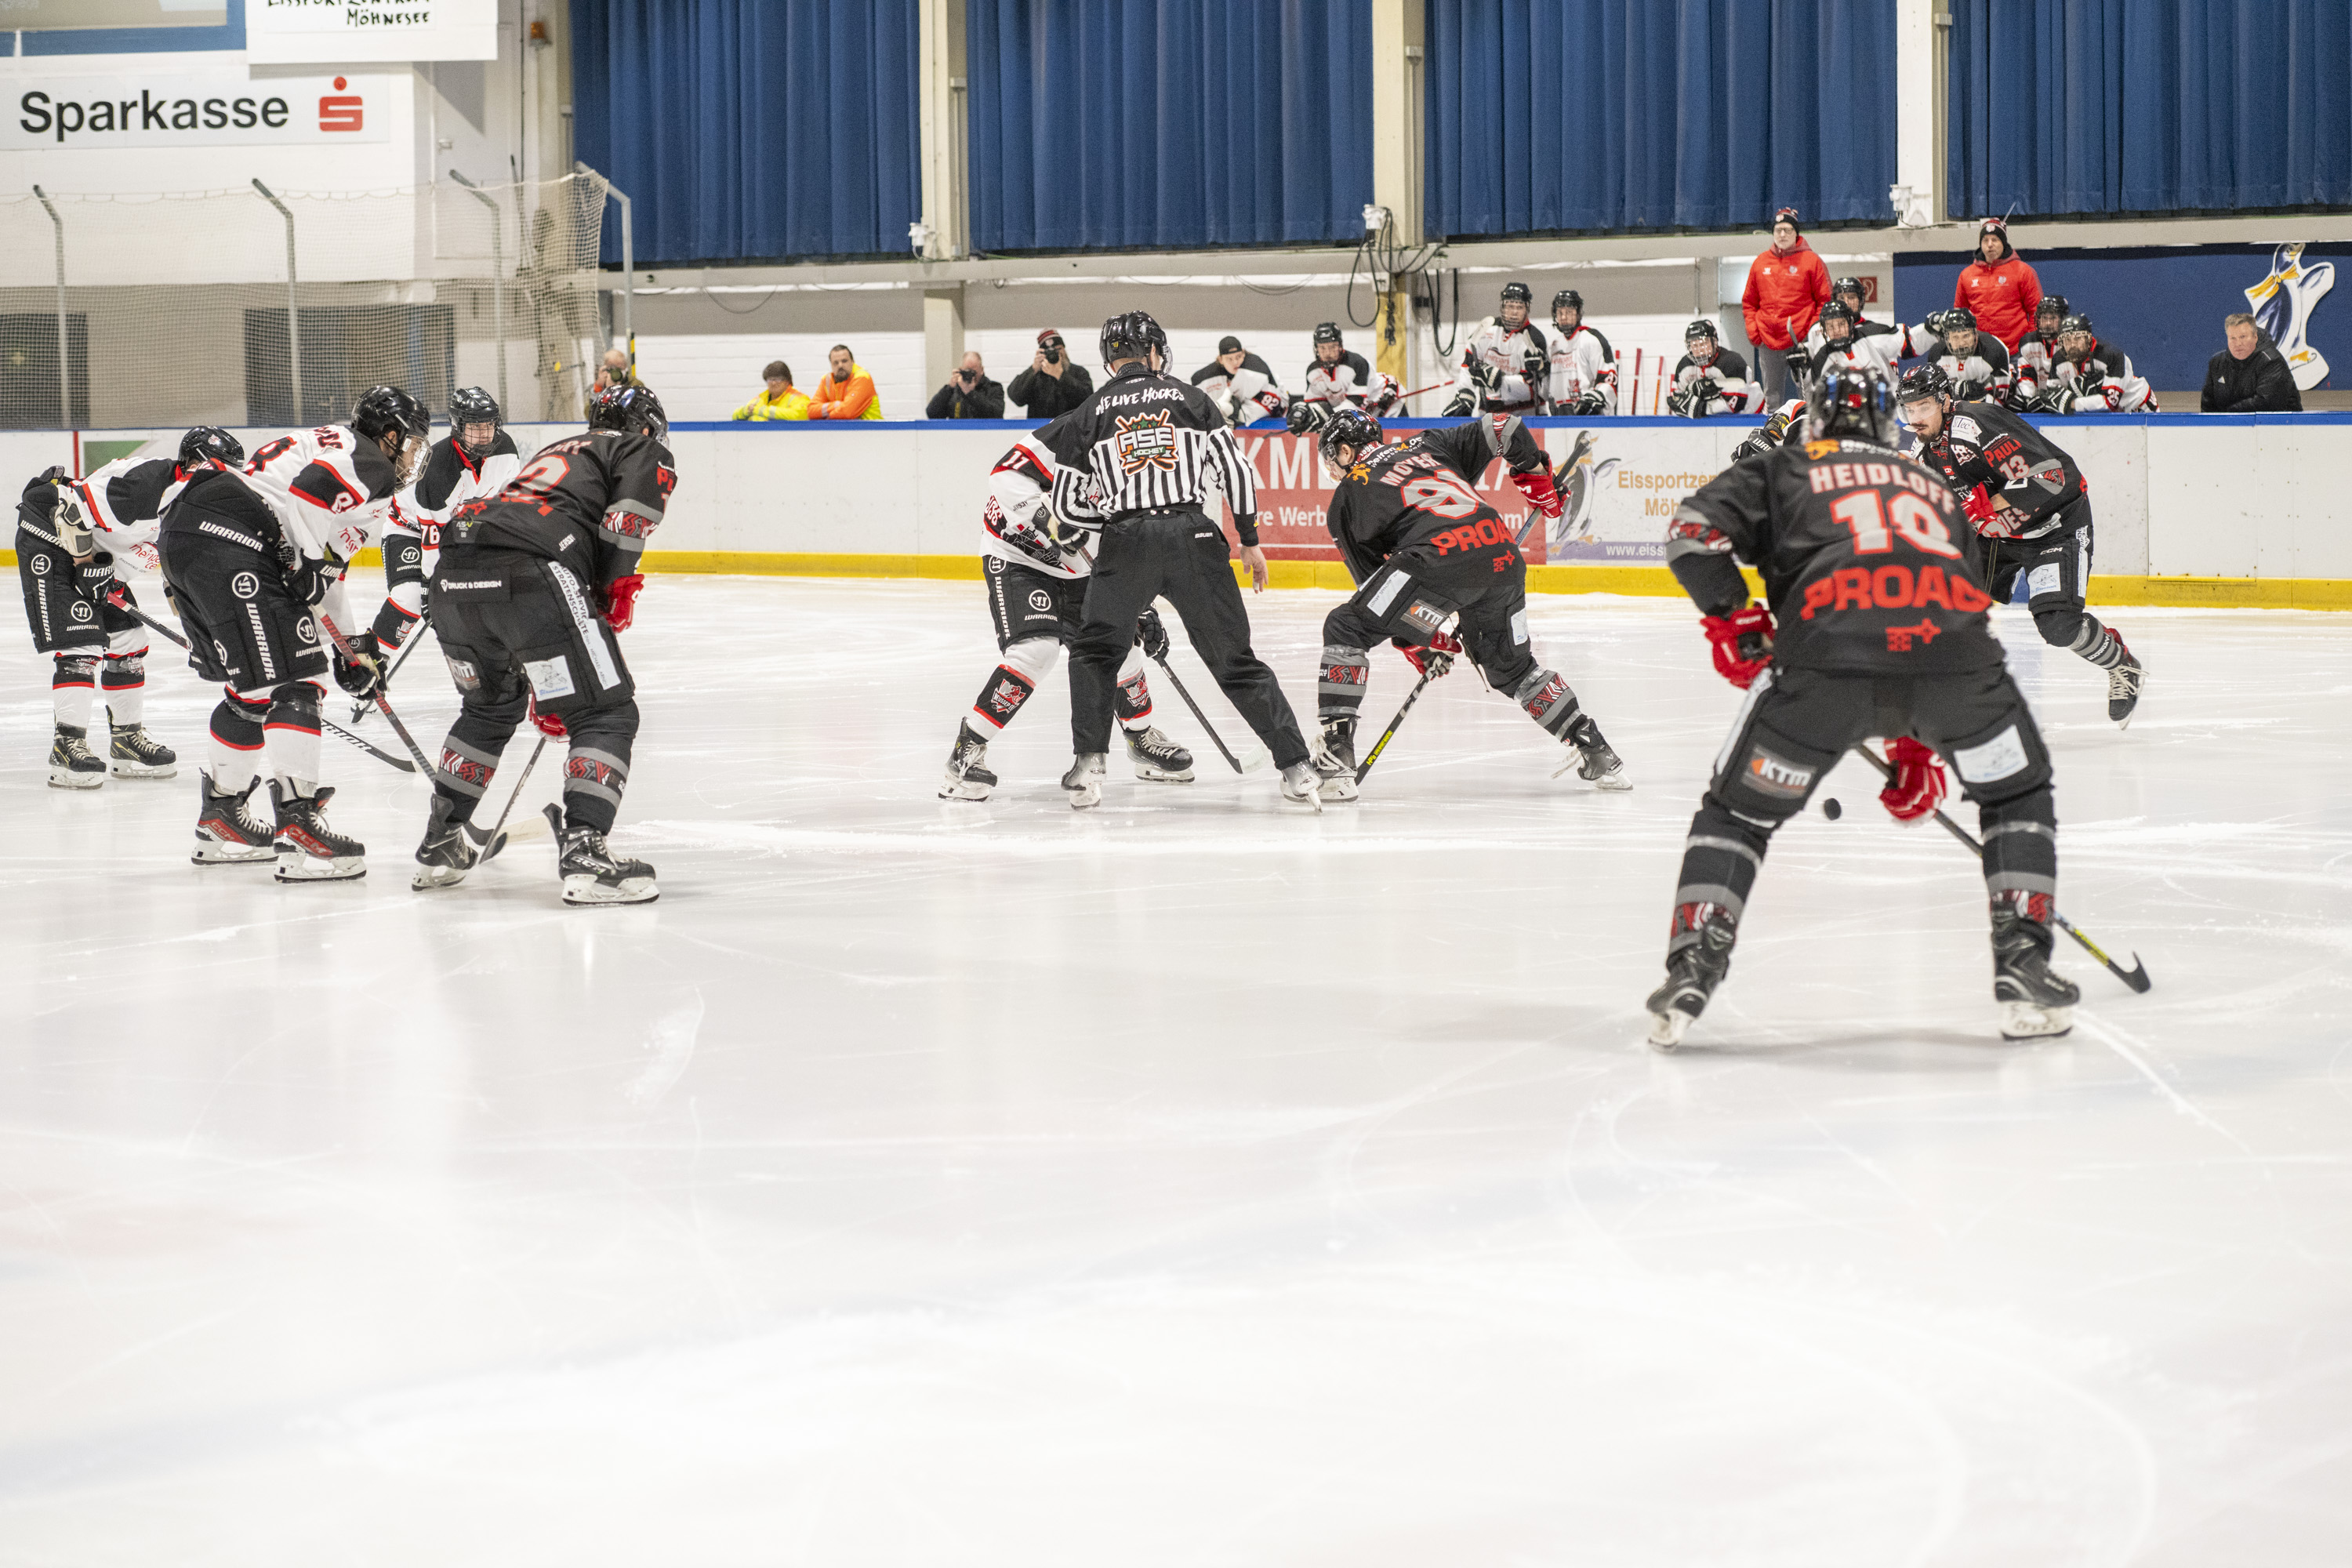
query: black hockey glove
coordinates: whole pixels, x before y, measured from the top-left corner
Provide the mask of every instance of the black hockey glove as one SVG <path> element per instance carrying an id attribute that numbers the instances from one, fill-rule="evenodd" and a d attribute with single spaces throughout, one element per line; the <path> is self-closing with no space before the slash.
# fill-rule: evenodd
<path id="1" fill-rule="evenodd" d="M 1286 429 L 1293 435 L 1307 435 L 1319 428 L 1318 405 L 1304 397 L 1292 401 L 1284 413 Z"/>
<path id="2" fill-rule="evenodd" d="M 347 658 L 341 646 L 331 645 L 333 674 L 338 684 L 348 695 L 363 700 L 372 697 L 383 684 L 378 639 L 373 631 L 363 631 L 348 639 L 355 658 Z"/>
<path id="3" fill-rule="evenodd" d="M 1171 644 L 1162 620 L 1154 607 L 1148 605 L 1139 614 L 1138 623 L 1138 639 L 1148 658 L 1164 662 Z"/>
<path id="4" fill-rule="evenodd" d="M 1580 416 L 1593 416 L 1604 415 L 1607 402 L 1598 391 L 1586 391 L 1574 403 L 1573 413 Z"/>
<path id="5" fill-rule="evenodd" d="M 1000 535 L 1005 542 L 1046 567 L 1061 569 L 1066 552 L 1061 545 L 1034 525 L 1025 523 L 1006 527 Z"/>
<path id="6" fill-rule="evenodd" d="M 1442 413 L 1441 417 L 1461 417 L 1469 416 L 1476 412 L 1476 402 L 1473 392 L 1467 387 L 1457 391 L 1448 402 Z"/>

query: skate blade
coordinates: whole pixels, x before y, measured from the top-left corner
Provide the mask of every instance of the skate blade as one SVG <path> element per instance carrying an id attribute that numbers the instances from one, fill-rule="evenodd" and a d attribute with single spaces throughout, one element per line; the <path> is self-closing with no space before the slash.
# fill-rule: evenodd
<path id="1" fill-rule="evenodd" d="M 177 775 L 176 764 L 159 764 L 128 763 L 118 762 L 111 766 L 111 776 L 118 779 L 169 779 Z"/>
<path id="2" fill-rule="evenodd" d="M 49 771 L 48 781 L 49 787 L 74 790 L 99 788 L 105 783 L 105 773 L 75 773 L 70 770 L 54 768 Z"/>
<path id="3" fill-rule="evenodd" d="M 963 780 L 952 780 L 938 791 L 938 797 L 944 800 L 969 802 L 986 801 L 992 792 L 989 786 L 974 784 Z"/>
<path id="4" fill-rule="evenodd" d="M 414 890 L 429 890 L 454 887 L 462 883 L 474 868 L 419 867 L 412 877 L 411 886 Z"/>
<path id="5" fill-rule="evenodd" d="M 652 878 L 626 879 L 616 887 L 606 887 L 598 883 L 593 876 L 575 875 L 563 878 L 562 901 L 568 905 L 589 906 L 614 906 L 651 902 L 658 899 L 658 889 Z"/>
<path id="6" fill-rule="evenodd" d="M 1165 771 L 1142 764 L 1136 764 L 1135 774 L 1139 781 L 1158 783 L 1186 784 L 1195 782 L 1195 773 L 1191 768 L 1179 772 Z"/>
<path id="7" fill-rule="evenodd" d="M 1318 793 L 1319 801 L 1333 804 L 1356 803 L 1360 798 L 1360 789 L 1354 778 L 1344 775 L 1335 775 L 1323 781 Z"/>
<path id="8" fill-rule="evenodd" d="M 1660 1051 L 1670 1052 L 1678 1047 L 1695 1019 L 1691 1016 L 1671 1007 L 1663 1012 L 1652 1014 L 1647 1043 Z"/>
<path id="9" fill-rule="evenodd" d="M 274 848 L 269 845 L 249 846 L 227 846 L 215 840 L 200 839 L 191 855 L 191 863 L 198 865 L 230 864 L 257 864 L 269 863 L 275 859 Z"/>
<path id="10" fill-rule="evenodd" d="M 286 857 L 279 858 L 274 872 L 275 880 L 285 883 L 303 883 L 362 879 L 367 874 L 364 858 L 342 858 L 326 859 L 303 854 L 297 862 Z"/>
<path id="11" fill-rule="evenodd" d="M 2005 1040 L 2016 1041 L 2063 1037 L 2072 1031 L 2073 1006 L 2045 1007 L 2029 1002 L 2003 1002 L 1999 1004 L 2000 1034 Z"/>

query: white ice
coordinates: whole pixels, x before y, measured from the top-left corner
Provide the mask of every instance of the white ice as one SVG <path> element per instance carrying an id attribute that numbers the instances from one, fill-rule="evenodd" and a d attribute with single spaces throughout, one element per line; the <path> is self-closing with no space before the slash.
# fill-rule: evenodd
<path id="1" fill-rule="evenodd" d="M 1270 771 L 1232 775 L 1162 681 L 1159 719 L 1202 759 L 1189 788 L 1113 778 L 1102 810 L 1076 816 L 1054 784 L 1069 750 L 1059 676 L 992 752 L 1004 787 L 984 806 L 933 798 L 954 726 L 992 659 L 978 584 L 655 578 L 628 641 L 646 717 L 618 844 L 658 864 L 663 899 L 635 910 L 561 908 L 544 832 L 451 893 L 406 887 L 426 790 L 330 740 L 336 821 L 372 848 L 363 883 L 282 889 L 262 870 L 187 864 L 206 691 L 159 652 L 150 727 L 183 752 L 182 777 L 79 795 L 45 788 L 46 669 L 11 620 L 0 731 L 0 945 L 12 1015 L 0 1060 L 0 1565 L 1457 1565 L 2340 1564 L 2352 1557 L 2352 616 L 2114 610 L 2153 674 L 2138 723 L 2105 722 L 2103 679 L 2002 611 L 2002 632 L 2057 754 L 2063 908 L 2156 979 L 2137 997 L 2062 944 L 2086 999 L 2072 1039 L 2004 1047 L 1994 1035 L 1978 873 L 1941 833 L 1893 826 L 1857 763 L 1830 781 L 1847 814 L 1789 826 L 1767 865 L 1729 984 L 1676 1058 L 1639 1045 L 1685 826 L 1738 695 L 1712 674 L 1693 612 L 1666 601 L 1537 598 L 1533 631 L 1623 754 L 1639 789 L 1618 797 L 1550 776 L 1560 753 L 1465 667 L 1432 689 L 1354 807 L 1283 808 Z M 1306 710 L 1326 593 L 1256 599 L 1257 643 Z M 456 704 L 428 648 L 394 689 L 429 749 Z M 1382 652 L 1367 711 L 1383 723 L 1410 672 Z M 1242 727 L 1183 650 L 1178 667 L 1232 740 Z M 518 819 L 558 785 L 543 759 Z"/>

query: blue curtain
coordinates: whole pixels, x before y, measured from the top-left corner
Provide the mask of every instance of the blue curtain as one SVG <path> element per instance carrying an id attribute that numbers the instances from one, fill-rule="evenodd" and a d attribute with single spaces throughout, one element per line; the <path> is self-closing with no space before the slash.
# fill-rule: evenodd
<path id="1" fill-rule="evenodd" d="M 1425 204 L 1429 227 L 1447 237 L 1764 225 L 1780 205 L 1797 205 L 1808 222 L 1889 219 L 1895 163 L 1895 0 L 1427 0 Z"/>
<path id="2" fill-rule="evenodd" d="M 981 251 L 1258 245 L 1348 240 L 1361 236 L 1361 207 L 1371 200 L 1370 6 L 1367 0 L 968 0 L 970 190 L 973 242 Z"/>
<path id="3" fill-rule="evenodd" d="M 2219 210 L 2352 203 L 2352 7 L 2343 0 L 1955 0 L 1948 84 L 1948 189 L 1954 212 L 1975 216 Z"/>
<path id="4" fill-rule="evenodd" d="M 920 217 L 918 9 L 914 0 L 572 0 L 576 154 L 632 197 L 638 266 L 909 253 L 908 226 Z M 617 213 L 606 221 L 604 258 L 618 261 Z"/>

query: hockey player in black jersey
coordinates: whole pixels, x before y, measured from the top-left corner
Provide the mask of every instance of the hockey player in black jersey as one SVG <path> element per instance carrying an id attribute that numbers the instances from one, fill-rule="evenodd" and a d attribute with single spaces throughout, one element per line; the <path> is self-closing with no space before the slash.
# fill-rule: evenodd
<path id="1" fill-rule="evenodd" d="M 636 568 L 646 540 L 661 521 L 676 482 L 676 464 L 666 444 L 668 423 L 656 395 L 641 385 L 619 385 L 595 395 L 587 431 L 541 447 L 497 497 L 463 506 L 444 529 L 442 558 L 430 590 L 431 618 L 463 707 L 442 748 L 428 825 L 416 854 L 415 889 L 448 887 L 460 881 L 477 860 L 463 834 L 512 734 L 529 711 L 542 733 L 568 741 L 558 851 L 563 900 L 574 904 L 638 903 L 658 897 L 652 866 L 612 855 L 606 843 L 626 785 L 639 720 L 635 684 L 614 634 L 628 630 L 644 579 Z"/>
<path id="2" fill-rule="evenodd" d="M 1998 602 L 2008 602 L 2021 574 L 2028 584 L 2028 606 L 2043 641 L 2079 656 L 2108 675 L 2108 716 L 2120 726 L 2128 726 L 2143 689 L 2146 671 L 2118 634 L 2086 611 L 2086 597 L 2093 550 L 2093 521 L 2085 479 L 2071 456 L 2012 411 L 1991 403 L 1958 401 L 1943 369 L 1927 364 L 1904 376 L 1899 394 L 1903 418 L 1920 438 L 1919 458 L 1939 471 L 1963 498 L 1978 542 L 1978 563 Z"/>
<path id="3" fill-rule="evenodd" d="M 365 873 L 364 846 L 328 826 L 324 809 L 334 790 L 320 785 L 320 706 L 329 673 L 352 695 L 366 695 L 381 677 L 344 595 L 341 579 L 351 561 L 399 513 L 395 493 L 413 480 L 430 427 L 425 409 L 403 389 L 380 385 L 362 394 L 349 422 L 290 433 L 258 448 L 242 471 L 217 469 L 192 479 L 166 511 L 159 542 L 166 588 L 192 641 L 191 666 L 225 689 L 213 713 L 193 858 L 199 864 L 274 860 L 277 879 L 291 882 L 353 879 Z M 277 821 L 274 831 L 256 821 L 245 805 L 266 754 Z M 356 656 L 326 649 L 338 633 Z"/>
<path id="4" fill-rule="evenodd" d="M 137 597 L 117 574 L 123 558 L 152 567 L 161 515 L 193 476 L 246 459 L 241 444 L 224 429 L 202 426 L 184 435 L 175 458 L 121 458 L 79 479 L 53 468 L 29 482 L 20 501 L 16 548 L 28 624 L 37 651 L 53 654 L 52 696 L 54 724 L 48 782 L 53 787 L 90 788 L 102 784 L 110 771 L 118 778 L 163 779 L 176 773 L 176 754 L 150 737 L 143 725 L 147 629 L 130 610 Z M 89 743 L 88 733 L 100 691 L 110 720 L 110 742 L 102 758 Z"/>
<path id="5" fill-rule="evenodd" d="M 1949 487 L 1926 467 L 1896 455 L 1890 390 L 1874 368 L 1849 367 L 1807 392 L 1807 441 L 1729 468 L 1677 508 L 1667 534 L 1668 564 L 1703 614 L 1717 669 L 1748 692 L 1687 839 L 1670 928 L 1665 982 L 1648 999 L 1653 1046 L 1674 1048 L 1727 975 L 1742 914 L 1775 829 L 1798 814 L 1845 751 L 1872 736 L 1885 737 L 1898 776 L 1880 798 L 1899 822 L 1925 820 L 1945 794 L 1944 758 L 1979 808 L 2000 1027 L 2011 1039 L 2066 1033 L 2079 990 L 2051 969 L 2056 834 L 2050 756 L 1985 619 L 1992 600 L 1969 557 L 1962 510 Z M 1761 573 L 1769 605 L 1749 605 L 1740 562 Z"/>
<path id="6" fill-rule="evenodd" d="M 2024 337 L 2012 357 L 2011 386 L 2006 403 L 2018 412 L 2046 411 L 2043 401 L 2054 386 L 2052 373 L 2059 357 L 2062 323 L 2073 313 L 2066 296 L 2045 293 L 2037 304 L 2034 331 Z"/>
<path id="7" fill-rule="evenodd" d="M 521 459 L 495 398 L 480 387 L 465 387 L 451 394 L 449 412 L 451 433 L 428 448 L 403 517 L 387 527 L 382 544 L 387 595 L 373 621 L 373 635 L 378 647 L 398 648 L 422 620 L 427 582 L 437 568 L 441 530 L 458 509 L 468 502 L 495 496 L 520 470 Z"/>
<path id="8" fill-rule="evenodd" d="M 1370 647 L 1392 639 L 1417 670 L 1444 672 L 1454 655 L 1466 652 L 1495 690 L 1508 694 L 1550 736 L 1573 750 L 1580 776 L 1605 790 L 1631 789 L 1621 763 L 1563 678 L 1536 661 L 1527 628 L 1524 560 L 1501 517 L 1475 492 L 1475 484 L 1498 457 L 1515 484 L 1549 518 L 1561 511 L 1546 455 L 1517 416 L 1493 415 L 1385 445 L 1379 422 L 1359 410 L 1333 419 L 1319 437 L 1322 458 L 1336 485 L 1326 523 L 1358 587 L 1354 595 L 1327 616 L 1318 676 L 1319 743 L 1314 759 L 1326 801 L 1357 799 L 1354 729 L 1370 673 Z M 1459 613 L 1458 637 L 1444 634 L 1444 622 Z"/>

